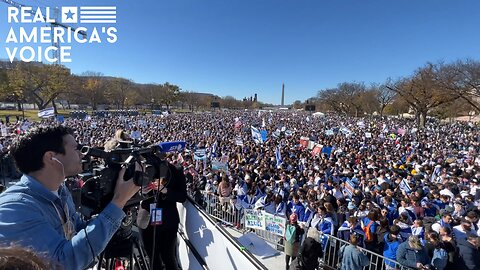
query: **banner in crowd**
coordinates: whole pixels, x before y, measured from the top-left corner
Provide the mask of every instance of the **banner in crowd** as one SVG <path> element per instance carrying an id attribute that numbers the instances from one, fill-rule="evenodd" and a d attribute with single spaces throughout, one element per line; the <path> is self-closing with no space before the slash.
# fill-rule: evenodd
<path id="1" fill-rule="evenodd" d="M 323 146 L 320 144 L 316 144 L 311 153 L 312 153 L 312 156 L 315 156 L 319 154 L 320 153 L 321 153 Z"/>
<path id="2" fill-rule="evenodd" d="M 204 148 L 197 148 L 194 153 L 194 159 L 197 160 L 201 160 L 206 159 L 206 149 Z"/>
<path id="3" fill-rule="evenodd" d="M 302 136 L 301 138 L 300 136 L 300 148 L 307 148 L 309 143 L 309 138 L 307 137 Z"/>
<path id="4" fill-rule="evenodd" d="M 212 170 L 216 171 L 220 171 L 227 172 L 228 170 L 228 165 L 227 163 L 215 160 L 213 160 L 211 164 L 212 168 Z"/>
<path id="5" fill-rule="evenodd" d="M 285 232 L 286 218 L 267 213 L 262 210 L 244 209 L 245 222 L 245 226 L 248 228 L 265 230 L 280 236 L 284 236 Z"/>
<path id="6" fill-rule="evenodd" d="M 244 209 L 245 226 L 248 228 L 265 230 L 265 225 L 264 220 L 263 211 L 261 211 L 250 209 Z"/>
<path id="7" fill-rule="evenodd" d="M 285 232 L 285 228 L 286 220 L 284 217 L 278 216 L 264 212 L 265 226 L 265 230 L 270 232 L 276 235 L 283 236 L 284 236 Z"/>

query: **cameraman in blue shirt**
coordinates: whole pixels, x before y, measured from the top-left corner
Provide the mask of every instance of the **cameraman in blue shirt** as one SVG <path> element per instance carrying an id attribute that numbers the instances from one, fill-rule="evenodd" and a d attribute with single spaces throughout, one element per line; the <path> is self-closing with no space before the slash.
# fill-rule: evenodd
<path id="1" fill-rule="evenodd" d="M 69 191 L 63 184 L 66 177 L 76 175 L 82 171 L 81 154 L 77 143 L 72 135 L 72 130 L 62 126 L 42 127 L 31 131 L 16 140 L 10 151 L 16 162 L 18 168 L 23 174 L 19 182 L 0 195 L 0 245 L 7 246 L 13 245 L 28 248 L 66 269 L 85 269 L 105 248 L 111 238 L 120 226 L 122 220 L 125 215 L 122 209 L 126 203 L 139 189 L 131 180 L 123 181 L 124 169 L 119 172 L 113 199 L 96 218 L 88 222 L 83 221 L 76 211 Z"/>

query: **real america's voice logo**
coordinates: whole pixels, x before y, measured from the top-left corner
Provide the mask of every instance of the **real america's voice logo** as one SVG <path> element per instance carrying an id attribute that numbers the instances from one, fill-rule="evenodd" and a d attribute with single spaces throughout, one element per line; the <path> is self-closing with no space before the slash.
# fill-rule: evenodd
<path id="1" fill-rule="evenodd" d="M 53 8 L 47 7 L 43 9 L 23 6 L 19 7 L 10 6 L 7 10 L 7 19 L 10 26 L 5 42 L 5 49 L 10 62 L 19 59 L 24 62 L 30 62 L 34 61 L 56 63 L 54 62 L 67 63 L 72 62 L 71 44 L 75 42 L 81 44 L 100 44 L 105 43 L 112 44 L 117 42 L 117 29 L 115 26 L 117 19 L 116 6 L 72 6 L 57 8 Z M 57 14 L 61 12 L 61 16 L 56 16 Z"/>

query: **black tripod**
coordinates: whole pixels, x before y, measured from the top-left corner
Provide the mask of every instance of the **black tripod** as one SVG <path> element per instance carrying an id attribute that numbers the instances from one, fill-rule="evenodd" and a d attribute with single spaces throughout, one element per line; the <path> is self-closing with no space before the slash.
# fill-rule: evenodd
<path id="1" fill-rule="evenodd" d="M 133 231 L 132 229 L 132 233 L 129 237 L 122 239 L 116 240 L 114 236 L 105 249 L 105 251 L 100 254 L 99 262 L 102 264 L 104 258 L 106 262 L 104 269 L 109 270 L 114 270 L 118 263 L 122 263 L 125 269 L 134 270 L 149 270 L 149 262 L 145 255 L 145 252 L 141 243 L 138 231 Z"/>

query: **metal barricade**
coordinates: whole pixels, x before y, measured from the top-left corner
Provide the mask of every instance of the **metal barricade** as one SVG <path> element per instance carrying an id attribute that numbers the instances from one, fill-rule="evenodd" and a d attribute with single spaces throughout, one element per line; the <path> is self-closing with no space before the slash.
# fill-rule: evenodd
<path id="1" fill-rule="evenodd" d="M 217 195 L 205 192 L 202 192 L 204 202 L 205 210 L 210 216 L 223 223 L 232 226 L 232 228 L 242 233 L 250 231 L 254 232 L 259 237 L 276 247 L 277 250 L 284 251 L 284 242 L 283 237 L 264 230 L 245 228 L 243 218 L 243 209 L 239 210 L 235 209 L 235 206 L 228 200 L 222 201 Z M 328 241 L 327 241 L 322 260 L 323 269 L 339 269 L 340 261 L 339 253 L 341 248 L 344 246 L 349 245 L 349 243 L 334 236 L 328 235 Z M 387 269 L 406 270 L 414 270 L 412 269 L 401 265 L 397 262 L 375 253 L 363 248 L 359 247 L 360 250 L 369 257 L 370 263 L 364 270 L 387 270 L 385 262 L 389 262 L 390 267 Z"/>
<path id="2" fill-rule="evenodd" d="M 284 242 L 283 237 L 272 233 L 268 231 L 257 229 L 254 230 L 254 231 L 257 236 L 268 242 L 273 245 L 276 249 L 280 251 L 284 251 Z"/>
<path id="3" fill-rule="evenodd" d="M 212 217 L 216 219 L 221 222 L 231 226 L 237 230 L 243 230 L 243 223 L 241 220 L 242 215 L 241 214 L 241 210 L 237 210 L 233 204 L 229 199 L 222 199 L 216 195 L 207 193 L 204 193 L 204 197 L 205 211 Z"/>
<path id="4" fill-rule="evenodd" d="M 322 261 L 324 268 L 333 269 L 339 269 L 340 262 L 341 259 L 339 255 L 340 250 L 343 246 L 350 245 L 349 243 L 333 236 L 329 235 L 327 244 Z M 366 270 L 387 270 L 385 262 L 390 262 L 388 263 L 392 266 L 388 269 L 406 270 L 414 270 L 410 268 L 401 265 L 397 262 L 375 253 L 365 249 L 359 247 L 360 250 L 369 257 L 370 264 L 363 269 Z"/>
<path id="5" fill-rule="evenodd" d="M 284 249 L 284 244 L 283 237 L 275 234 L 268 231 L 257 229 L 253 229 L 245 228 L 243 217 L 243 209 L 237 210 L 233 204 L 230 201 L 222 203 L 220 197 L 214 194 L 203 192 L 204 202 L 205 206 L 205 210 L 210 216 L 223 223 L 232 226 L 232 228 L 242 233 L 249 231 L 253 232 L 259 237 L 263 239 L 267 242 L 271 244 L 278 250 L 283 251 Z"/>

